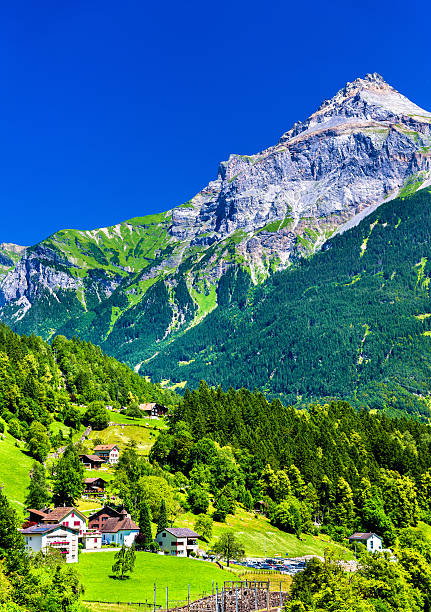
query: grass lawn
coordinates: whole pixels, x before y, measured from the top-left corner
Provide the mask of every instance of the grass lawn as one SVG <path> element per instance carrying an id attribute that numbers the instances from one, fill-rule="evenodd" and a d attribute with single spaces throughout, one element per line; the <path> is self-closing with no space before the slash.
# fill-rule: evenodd
<path id="1" fill-rule="evenodd" d="M 250 557 L 281 556 L 285 557 L 287 553 L 291 557 L 312 554 L 323 556 L 326 547 L 341 553 L 347 549 L 333 542 L 327 535 L 314 536 L 302 534 L 300 541 L 295 535 L 286 533 L 271 525 L 266 517 L 247 512 L 243 508 L 238 508 L 235 516 L 228 515 L 225 523 L 214 522 L 213 539 L 208 546 L 209 550 L 217 537 L 227 530 L 233 530 L 244 545 L 246 556 Z M 180 516 L 175 525 L 193 528 L 195 518 L 190 512 Z M 346 558 L 353 558 L 351 551 L 346 551 Z"/>
<path id="2" fill-rule="evenodd" d="M 121 581 L 110 577 L 115 553 L 102 551 L 98 553 L 80 553 L 78 569 L 85 588 L 84 600 L 89 601 L 136 602 L 153 601 L 153 589 L 156 582 L 156 603 L 166 606 L 166 587 L 169 586 L 169 601 L 187 600 L 187 585 L 190 584 L 190 594 L 193 599 L 199 598 L 202 594 L 211 592 L 213 580 L 220 585 L 226 580 L 232 579 L 232 574 L 218 568 L 214 564 L 193 559 L 165 556 L 150 553 L 136 552 L 136 562 L 134 571 L 127 580 Z"/>
<path id="3" fill-rule="evenodd" d="M 124 450 L 129 441 L 134 440 L 137 445 L 137 452 L 142 455 L 147 456 L 158 434 L 158 430 L 151 428 L 139 426 L 135 424 L 122 427 L 122 425 L 116 425 L 110 426 L 103 430 L 99 431 L 92 431 L 86 446 L 89 444 L 89 449 L 93 449 L 94 440 L 98 438 L 105 444 L 118 444 L 121 450 Z"/>
<path id="4" fill-rule="evenodd" d="M 0 439 L 0 486 L 4 487 L 4 491 L 14 507 L 22 513 L 24 509 L 24 500 L 26 493 L 26 489 L 29 482 L 29 472 L 33 463 L 33 459 L 23 452 L 24 445 L 20 442 L 20 448 L 16 447 L 14 438 L 6 433 L 4 439 Z"/>

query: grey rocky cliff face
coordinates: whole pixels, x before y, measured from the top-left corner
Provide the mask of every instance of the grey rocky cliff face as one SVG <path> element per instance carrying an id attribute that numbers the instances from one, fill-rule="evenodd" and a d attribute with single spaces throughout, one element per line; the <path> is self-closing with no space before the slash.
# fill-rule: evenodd
<path id="1" fill-rule="evenodd" d="M 324 102 L 306 121 L 297 123 L 281 137 L 277 144 L 255 155 L 232 155 L 219 166 L 218 176 L 187 203 L 170 211 L 172 221 L 167 231 L 173 250 L 140 273 L 140 280 L 147 282 L 173 271 L 189 257 L 188 282 L 193 285 L 197 278 L 202 278 L 202 253 L 209 252 L 205 262 L 205 281 L 216 282 L 232 263 L 240 261 L 250 270 L 254 281 L 258 282 L 272 270 L 287 266 L 295 259 L 314 252 L 332 235 L 389 198 L 395 197 L 412 177 L 417 186 L 431 179 L 431 113 L 420 108 L 396 91 L 376 73 L 348 84 L 332 98 Z M 78 294 L 85 310 L 84 284 L 79 271 L 80 264 L 71 257 L 62 258 L 60 240 L 55 251 L 42 243 L 25 251 L 13 269 L 6 270 L 0 278 L 0 307 L 11 305 L 16 320 L 21 319 L 42 293 L 47 292 L 55 299 L 58 291 L 72 291 Z M 99 266 L 95 271 L 85 270 L 98 301 L 109 297 L 123 280 Z M 230 242 L 234 243 L 235 257 L 226 258 L 212 248 Z M 98 249 L 97 234 L 103 232 L 113 235 L 119 228 L 106 228 L 85 234 L 94 235 L 95 248 Z M 0 249 L 6 263 L 10 265 L 10 249 Z M 130 291 L 125 287 L 125 293 L 134 293 L 137 289 L 132 283 Z"/>
<path id="2" fill-rule="evenodd" d="M 278 220 L 284 227 L 269 236 L 263 232 L 251 236 L 243 250 L 245 254 L 271 250 L 278 255 L 281 265 L 287 265 L 296 249 L 295 237 L 306 228 L 305 219 L 317 237 L 315 247 L 347 220 L 363 210 L 398 194 L 408 178 L 415 175 L 424 182 L 431 176 L 431 114 L 411 102 L 387 84 L 380 75 L 373 74 L 349 83 L 330 100 L 325 101 L 311 117 L 284 134 L 277 145 L 252 156 L 231 155 L 228 161 L 220 164 L 218 178 L 191 200 L 187 208 L 174 209 L 172 235 L 182 238 L 193 236 L 194 243 L 211 243 L 239 230 L 250 233 Z"/>

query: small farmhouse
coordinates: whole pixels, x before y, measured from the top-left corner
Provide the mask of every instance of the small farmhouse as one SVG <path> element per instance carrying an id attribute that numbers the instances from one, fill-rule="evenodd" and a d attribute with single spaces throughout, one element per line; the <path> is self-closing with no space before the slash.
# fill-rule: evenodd
<path id="1" fill-rule="evenodd" d="M 188 557 L 192 552 L 197 553 L 198 551 L 198 541 L 199 535 L 190 529 L 186 528 L 167 528 L 156 535 L 156 540 L 161 548 L 166 554 L 184 557 Z"/>
<path id="2" fill-rule="evenodd" d="M 59 524 L 48 524 L 42 525 L 38 524 L 21 530 L 22 535 L 24 536 L 26 549 L 30 552 L 36 553 L 40 551 L 47 552 L 49 548 L 57 549 L 64 556 L 67 563 L 74 563 L 78 561 L 78 530 Z"/>
<path id="3" fill-rule="evenodd" d="M 89 455 L 81 454 L 83 455 L 79 455 L 79 459 L 82 464 L 88 469 L 94 470 L 99 468 L 105 463 L 105 459 L 103 459 L 97 455 Z"/>
<path id="4" fill-rule="evenodd" d="M 129 514 L 125 510 L 121 510 L 119 518 L 110 518 L 106 520 L 100 530 L 102 535 L 102 543 L 107 544 L 114 543 L 121 546 L 122 545 L 131 546 L 139 533 L 139 528 L 132 520 Z"/>
<path id="5" fill-rule="evenodd" d="M 95 446 L 94 450 L 94 454 L 98 456 L 99 458 L 104 460 L 105 463 L 114 464 L 118 463 L 120 449 L 116 444 L 112 444 L 102 445 L 104 444 Z"/>
<path id="6" fill-rule="evenodd" d="M 95 513 L 91 515 L 88 520 L 88 528 L 93 529 L 100 530 L 107 520 L 113 518 L 118 519 L 122 517 L 121 511 L 115 510 L 109 506 L 105 506 L 99 510 Z"/>
<path id="7" fill-rule="evenodd" d="M 84 481 L 84 494 L 89 495 L 96 496 L 100 496 L 104 495 L 106 483 L 106 481 L 99 477 L 93 477 L 91 478 L 86 478 Z"/>
<path id="8" fill-rule="evenodd" d="M 139 409 L 146 413 L 147 418 L 158 418 L 166 415 L 168 411 L 167 407 L 157 403 L 145 403 L 139 405 Z"/>
<path id="9" fill-rule="evenodd" d="M 368 552 L 382 551 L 382 539 L 377 535 L 373 533 L 364 533 L 358 532 L 352 534 L 349 538 L 349 543 L 351 544 L 357 542 L 361 543 L 366 545 Z"/>

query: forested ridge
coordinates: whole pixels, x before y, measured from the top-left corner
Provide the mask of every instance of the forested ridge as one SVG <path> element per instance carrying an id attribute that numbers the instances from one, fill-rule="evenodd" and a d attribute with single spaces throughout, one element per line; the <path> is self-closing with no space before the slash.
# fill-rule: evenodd
<path id="1" fill-rule="evenodd" d="M 56 336 L 50 345 L 37 336 L 18 336 L 5 325 L 0 323 L 0 428 L 4 430 L 6 422 L 9 433 L 19 439 L 34 439 L 35 447 L 43 446 L 43 452 L 32 453 L 37 459 L 43 459 L 50 447 L 54 448 L 62 442 L 56 438 L 48 439 L 48 428 L 54 419 L 77 430 L 81 422 L 90 422 L 91 414 L 82 412 L 79 406 L 95 405 L 96 411 L 102 411 L 103 420 L 107 423 L 108 417 L 104 406 L 109 405 L 114 407 L 129 406 L 138 402 L 160 402 L 169 406 L 177 402 L 175 393 L 148 382 L 116 359 L 104 354 L 100 348 L 78 339 L 67 340 L 64 336 Z"/>
<path id="2" fill-rule="evenodd" d="M 212 491 L 219 503 L 226 507 L 238 501 L 253 509 L 259 503 L 277 527 L 294 532 L 313 531 L 313 522 L 319 523 L 334 537 L 345 537 L 354 530 L 374 531 L 384 536 L 387 546 L 394 543 L 397 529 L 416 525 L 419 519 L 431 521 L 431 434 L 428 425 L 409 418 L 392 418 L 382 414 L 356 410 L 344 401 L 309 405 L 307 411 L 283 406 L 279 400 L 268 402 L 260 391 L 212 389 L 203 383 L 193 392 L 187 391 L 183 400 L 170 418 L 170 432 L 161 434 L 154 444 L 150 456 L 151 461 L 175 473 L 181 472 L 190 479 L 197 499 L 199 489 Z"/>
<path id="3" fill-rule="evenodd" d="M 408 197 L 399 198 L 382 205 L 357 226 L 327 242 L 322 251 L 310 258 L 300 260 L 290 269 L 275 274 L 263 285 L 254 288 L 247 273 L 241 269 L 230 269 L 220 281 L 217 291 L 219 306 L 200 324 L 161 350 L 142 370 L 158 381 L 169 371 L 172 381 L 184 381 L 194 389 L 202 378 L 212 385 L 258 388 L 291 404 L 315 398 L 336 397 L 348 399 L 356 406 L 383 409 L 395 414 L 398 410 L 428 415 L 427 400 L 431 370 L 431 308 L 429 290 L 431 247 L 431 191 L 424 189 Z"/>

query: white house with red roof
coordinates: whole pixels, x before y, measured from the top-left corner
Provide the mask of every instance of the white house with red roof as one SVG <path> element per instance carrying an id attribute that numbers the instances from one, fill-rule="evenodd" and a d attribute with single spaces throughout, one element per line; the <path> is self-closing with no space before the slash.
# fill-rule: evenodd
<path id="1" fill-rule="evenodd" d="M 188 557 L 192 552 L 197 554 L 199 546 L 198 541 L 199 535 L 195 532 L 188 528 L 167 528 L 157 534 L 156 539 L 161 548 L 166 554 L 184 557 Z"/>
<path id="2" fill-rule="evenodd" d="M 97 456 L 105 461 L 105 463 L 114 464 L 118 463 L 119 458 L 120 450 L 117 444 L 103 444 L 95 446 L 93 453 Z"/>
<path id="3" fill-rule="evenodd" d="M 87 530 L 87 523 L 86 516 L 74 507 L 57 507 L 53 509 L 47 508 L 42 511 L 31 509 L 28 510 L 29 514 L 29 520 L 32 522 L 36 522 L 42 524 L 59 524 L 63 526 L 72 528 L 78 531 L 78 534 L 81 538 Z"/>
<path id="4" fill-rule="evenodd" d="M 47 507 L 42 510 L 28 509 L 29 514 L 28 521 L 31 523 L 35 523 L 34 527 L 48 525 L 59 525 L 63 527 L 72 529 L 77 532 L 78 539 L 81 541 L 86 549 L 100 549 L 102 546 L 102 537 L 100 532 L 96 529 L 88 529 L 86 516 L 74 507 L 57 507 L 53 509 Z"/>
<path id="5" fill-rule="evenodd" d="M 50 548 L 58 550 L 64 557 L 67 563 L 73 563 L 78 562 L 78 531 L 75 529 L 56 523 L 58 524 L 39 524 L 20 530 L 24 538 L 27 551 L 35 553 L 40 551 L 47 553 Z"/>

